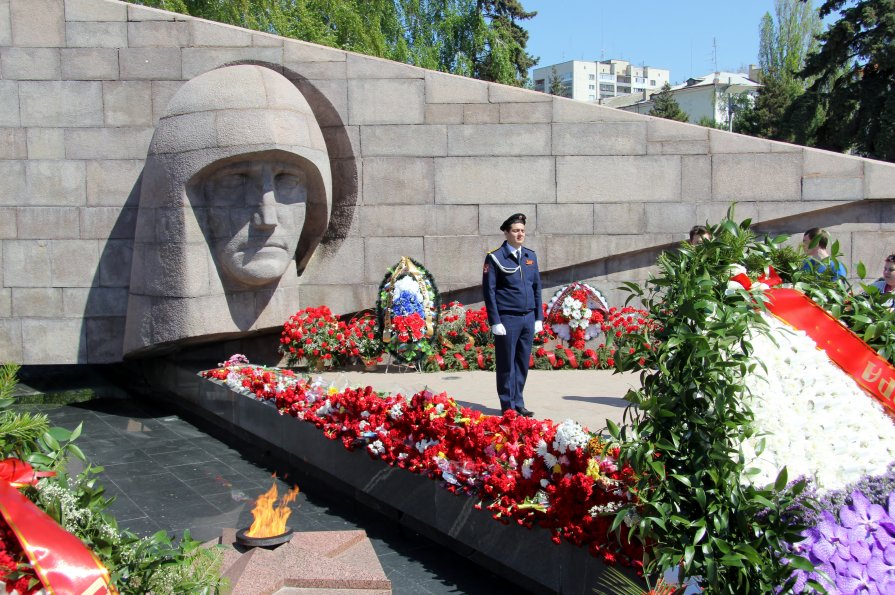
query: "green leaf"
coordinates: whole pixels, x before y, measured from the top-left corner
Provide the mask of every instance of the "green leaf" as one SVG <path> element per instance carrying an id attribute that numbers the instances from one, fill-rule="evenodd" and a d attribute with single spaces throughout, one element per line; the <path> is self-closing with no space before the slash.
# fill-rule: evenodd
<path id="1" fill-rule="evenodd" d="M 777 477 L 774 485 L 775 491 L 782 491 L 785 487 L 787 483 L 787 476 L 788 478 L 787 469 L 784 465 Z"/>
<path id="2" fill-rule="evenodd" d="M 866 278 L 866 269 L 865 265 L 861 262 L 859 261 L 856 266 L 856 270 L 858 277 L 862 279 Z"/>
<path id="3" fill-rule="evenodd" d="M 684 552 L 684 557 L 683 564 L 685 568 L 689 568 L 691 565 L 696 552 L 694 545 L 687 545 Z"/>
<path id="4" fill-rule="evenodd" d="M 607 419 L 607 427 L 610 434 L 613 438 L 617 440 L 619 439 L 620 431 L 618 425 L 611 420 Z"/>
<path id="5" fill-rule="evenodd" d="M 68 439 L 69 441 L 73 441 L 77 439 L 81 435 L 83 426 L 83 422 L 82 422 L 78 424 L 78 425 L 71 433 L 70 437 Z"/>
<path id="6" fill-rule="evenodd" d="M 51 428 L 51 430 L 47 432 L 43 435 L 42 439 L 46 445 L 50 450 L 57 451 L 61 448 L 60 444 L 51 432 L 54 429 L 59 429 L 57 428 Z"/>

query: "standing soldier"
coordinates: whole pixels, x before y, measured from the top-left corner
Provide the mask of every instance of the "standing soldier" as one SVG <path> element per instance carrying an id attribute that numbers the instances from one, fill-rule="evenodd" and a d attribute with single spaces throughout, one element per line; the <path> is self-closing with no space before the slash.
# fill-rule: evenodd
<path id="1" fill-rule="evenodd" d="M 523 247 L 526 218 L 524 214 L 518 213 L 509 217 L 500 227 L 505 237 L 504 243 L 486 256 L 483 269 L 483 294 L 489 321 L 495 341 L 496 377 L 497 390 L 502 412 L 513 409 L 521 415 L 531 417 L 534 413 L 525 407 L 523 393 L 529 367 L 530 356 L 534 335 L 541 331 L 543 326 L 543 312 L 541 298 L 541 284 L 536 255 L 531 249 Z"/>

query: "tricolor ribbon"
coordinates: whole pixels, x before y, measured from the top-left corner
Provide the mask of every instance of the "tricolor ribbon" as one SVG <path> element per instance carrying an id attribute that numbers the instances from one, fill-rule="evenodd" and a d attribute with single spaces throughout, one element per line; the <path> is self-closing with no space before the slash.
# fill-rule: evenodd
<path id="1" fill-rule="evenodd" d="M 859 337 L 800 291 L 788 288 L 775 287 L 783 282 L 771 267 L 769 273 L 757 280 L 771 287 L 765 291 L 767 311 L 788 325 L 807 334 L 827 356 L 869 394 L 883 405 L 889 415 L 895 417 L 895 368 Z M 740 283 L 748 290 L 752 284 L 743 273 L 730 279 Z"/>
<path id="2" fill-rule="evenodd" d="M 0 460 L 0 513 L 15 535 L 30 563 L 48 593 L 53 594 L 95 595 L 116 594 L 117 590 L 111 583 L 108 571 L 101 562 L 81 541 L 58 525 L 54 520 L 18 491 L 19 487 L 36 484 L 38 479 L 53 474 L 45 472 L 35 472 L 29 464 L 17 459 Z"/>

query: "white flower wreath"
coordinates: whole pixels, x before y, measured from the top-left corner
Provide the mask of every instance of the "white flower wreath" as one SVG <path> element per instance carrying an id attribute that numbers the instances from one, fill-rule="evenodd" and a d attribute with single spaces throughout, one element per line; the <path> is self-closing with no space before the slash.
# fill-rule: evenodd
<path id="1" fill-rule="evenodd" d="M 562 340 L 570 341 L 572 329 L 584 329 L 584 340 L 590 340 L 598 336 L 602 330 L 599 326 L 589 324 L 594 310 L 601 311 L 605 317 L 609 309 L 604 296 L 596 289 L 588 284 L 580 282 L 574 282 L 558 289 L 554 295 L 548 303 L 547 320 L 556 335 Z M 584 291 L 587 297 L 584 301 L 577 299 L 571 294 L 575 291 Z"/>

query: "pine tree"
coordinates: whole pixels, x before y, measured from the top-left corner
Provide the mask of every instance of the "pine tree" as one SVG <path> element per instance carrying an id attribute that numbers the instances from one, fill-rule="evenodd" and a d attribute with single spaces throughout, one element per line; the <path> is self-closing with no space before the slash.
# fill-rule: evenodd
<path id="1" fill-rule="evenodd" d="M 549 90 L 550 95 L 565 96 L 564 90 L 563 86 L 556 69 L 555 65 L 551 67 Z"/>
<path id="2" fill-rule="evenodd" d="M 653 106 L 649 113 L 649 115 L 667 119 L 685 122 L 689 121 L 689 117 L 681 108 L 675 99 L 671 90 L 670 84 L 666 82 L 658 94 L 653 96 Z"/>
<path id="3" fill-rule="evenodd" d="M 891 0 L 825 0 L 819 10 L 822 18 L 838 10 L 841 18 L 820 36 L 820 50 L 808 58 L 802 77 L 816 77 L 799 106 L 807 113 L 822 113 L 826 116 L 817 129 L 815 141 L 818 146 L 838 151 L 853 151 L 864 156 L 895 161 L 895 135 L 892 130 L 895 119 L 895 30 L 895 3 Z"/>

